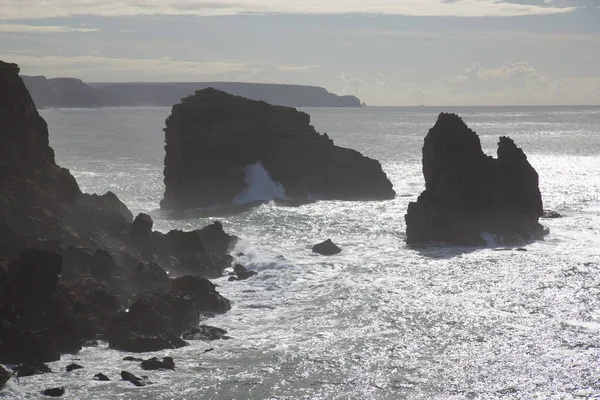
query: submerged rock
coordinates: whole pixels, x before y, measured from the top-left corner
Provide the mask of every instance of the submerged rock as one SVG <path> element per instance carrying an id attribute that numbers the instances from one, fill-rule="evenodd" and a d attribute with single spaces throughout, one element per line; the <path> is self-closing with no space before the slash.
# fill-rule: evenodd
<path id="1" fill-rule="evenodd" d="M 43 391 L 42 392 L 43 395 L 51 397 L 59 397 L 63 396 L 65 392 L 65 388 L 63 387 L 60 387 L 56 388 L 52 388 L 46 389 Z"/>
<path id="2" fill-rule="evenodd" d="M 164 357 L 161 361 L 158 357 L 154 357 L 147 360 L 142 361 L 141 366 L 142 370 L 175 370 L 175 364 L 172 357 Z"/>
<path id="3" fill-rule="evenodd" d="M 166 120 L 165 194 L 160 207 L 168 209 L 189 209 L 218 204 L 230 204 L 236 199 L 241 201 L 269 200 L 274 194 L 289 199 L 305 198 L 356 200 L 392 199 L 395 193 L 379 162 L 364 156 L 356 151 L 335 146 L 326 134 L 320 136 L 310 124 L 310 116 L 293 108 L 277 106 L 232 95 L 209 88 L 197 92 L 173 106 L 172 114 Z M 260 179 L 264 189 L 269 186 L 270 196 L 261 197 L 261 193 L 252 193 L 252 179 Z M 245 192 L 245 199 L 237 197 Z"/>
<path id="4" fill-rule="evenodd" d="M 146 385 L 146 383 L 142 378 L 138 377 L 131 373 L 126 371 L 121 371 L 121 376 L 122 380 L 127 381 L 137 386 L 141 387 Z"/>
<path id="5" fill-rule="evenodd" d="M 561 218 L 562 216 L 562 215 L 555 211 L 551 210 L 544 210 L 542 216 L 542 218 L 551 219 L 557 218 Z"/>
<path id="6" fill-rule="evenodd" d="M 205 325 L 201 325 L 196 327 L 192 328 L 185 332 L 182 336 L 185 340 L 206 340 L 210 341 L 215 340 L 228 339 L 231 337 L 226 336 L 227 332 L 226 330 L 219 328 Z"/>
<path id="7" fill-rule="evenodd" d="M 124 357 L 123 360 L 124 361 L 140 362 L 145 361 L 141 358 L 138 358 L 130 356 L 126 356 L 128 357 Z"/>
<path id="8" fill-rule="evenodd" d="M 66 366 L 66 372 L 69 372 L 80 369 L 83 369 L 83 366 L 74 363 L 72 364 L 68 364 L 70 365 Z"/>
<path id="9" fill-rule="evenodd" d="M 313 246 L 312 251 L 319 254 L 328 256 L 337 254 L 341 252 L 341 248 L 340 248 L 331 241 L 331 239 L 327 239 L 327 240 L 321 243 L 317 244 Z"/>
<path id="10" fill-rule="evenodd" d="M 483 153 L 479 138 L 457 115 L 442 113 L 425 138 L 423 149 L 423 171 L 426 187 L 416 202 L 410 202 L 405 218 L 407 226 L 407 244 L 413 244 L 436 241 L 457 245 L 479 246 L 487 244 L 480 234 L 486 232 L 501 236 L 516 234 L 526 241 L 543 238 L 543 228 L 537 221 L 542 215 L 542 200 L 538 185 L 538 174 L 529 163 L 525 154 L 509 137 L 500 137 L 496 159 Z"/>

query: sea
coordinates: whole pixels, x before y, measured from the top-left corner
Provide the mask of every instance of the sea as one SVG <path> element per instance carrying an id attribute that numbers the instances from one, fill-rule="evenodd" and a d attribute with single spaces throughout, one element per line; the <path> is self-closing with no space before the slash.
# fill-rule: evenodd
<path id="1" fill-rule="evenodd" d="M 54 373 L 12 380 L 0 398 L 37 399 L 44 388 L 64 386 L 66 399 L 600 399 L 600 107 L 423 107 L 401 108 L 365 107 L 356 109 L 306 108 L 317 131 L 327 133 L 339 146 L 350 147 L 380 161 L 397 193 L 395 200 L 374 202 L 320 201 L 295 206 L 267 200 L 282 190 L 259 166 L 248 169 L 247 192 L 266 200 L 263 204 L 238 211 L 217 208 L 175 213 L 158 208 L 163 194 L 164 124 L 171 108 L 42 109 L 58 164 L 69 169 L 85 192 L 102 194 L 112 190 L 135 213 L 150 213 L 156 230 L 197 229 L 219 219 L 227 231 L 243 238 L 231 252 L 237 262 L 259 273 L 246 281 L 229 282 L 226 277 L 214 280 L 220 292 L 232 301 L 232 310 L 204 322 L 227 330 L 231 340 L 192 343 L 190 347 L 146 354 L 142 357 L 173 356 L 176 371 L 142 371 L 139 364 L 121 360 L 129 354 L 107 348 L 105 342 L 50 364 Z M 546 238 L 520 249 L 495 246 L 492 240 L 486 248 L 449 247 L 439 244 L 411 248 L 406 245 L 404 213 L 424 188 L 421 163 L 422 141 L 441 111 L 457 113 L 479 134 L 485 154 L 495 155 L 499 136 L 510 136 L 524 150 L 538 174 L 544 207 L 562 214 L 562 218 L 540 220 L 551 232 Z M 312 245 L 330 238 L 343 249 L 339 255 L 327 257 L 311 253 Z M 140 388 L 120 380 L 120 370 L 147 376 L 153 384 Z M 85 368 L 67 373 L 64 367 L 74 361 Z M 112 380 L 100 383 L 91 379 L 101 371 Z"/>

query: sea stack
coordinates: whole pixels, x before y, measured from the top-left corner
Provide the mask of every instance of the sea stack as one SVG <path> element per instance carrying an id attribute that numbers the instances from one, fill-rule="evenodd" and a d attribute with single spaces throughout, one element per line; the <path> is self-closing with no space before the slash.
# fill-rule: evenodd
<path id="1" fill-rule="evenodd" d="M 250 172 L 257 169 L 266 171 L 279 197 L 298 199 L 380 200 L 393 198 L 395 194 L 391 184 L 378 161 L 368 158 L 353 150 L 335 146 L 326 134 L 320 135 L 310 124 L 310 115 L 290 107 L 274 106 L 262 101 L 256 101 L 208 88 L 187 97 L 173 107 L 171 115 L 166 119 L 166 151 L 164 175 L 166 190 L 160 207 L 168 209 L 189 209 L 212 205 L 229 205 L 245 191 L 251 183 Z"/>
<path id="2" fill-rule="evenodd" d="M 424 140 L 423 153 L 423 172 L 426 186 L 416 202 L 410 202 L 405 218 L 407 226 L 407 244 L 413 244 L 435 241 L 456 245 L 477 246 L 487 244 L 481 234 L 487 232 L 498 238 L 518 238 L 525 242 L 543 238 L 543 227 L 537 222 L 543 212 L 542 200 L 538 185 L 538 174 L 528 161 L 523 151 L 508 137 L 500 137 L 496 159 L 483 153 L 478 135 L 466 125 L 460 117 L 454 114 L 441 113 L 434 127 L 430 129 Z"/>

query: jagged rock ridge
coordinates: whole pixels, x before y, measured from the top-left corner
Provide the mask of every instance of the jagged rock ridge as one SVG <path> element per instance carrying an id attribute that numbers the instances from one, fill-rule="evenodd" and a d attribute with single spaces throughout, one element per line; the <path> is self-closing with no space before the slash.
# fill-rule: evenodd
<path id="1" fill-rule="evenodd" d="M 496 159 L 483 153 L 479 138 L 457 115 L 442 113 L 425 138 L 423 149 L 423 171 L 426 187 L 416 202 L 410 202 L 405 218 L 407 226 L 407 243 L 411 244 L 432 241 L 439 241 L 462 245 L 484 245 L 483 232 L 504 235 L 518 234 L 524 241 L 543 238 L 543 230 L 538 221 L 543 211 L 542 200 L 538 185 L 538 174 L 528 161 L 523 151 L 508 137 L 500 137 Z"/>
<path id="2" fill-rule="evenodd" d="M 335 146 L 326 134 L 320 135 L 310 124 L 310 116 L 293 108 L 277 106 L 228 94 L 209 87 L 197 92 L 173 106 L 172 114 L 166 120 L 165 194 L 161 206 L 170 209 L 184 209 L 219 204 L 231 204 L 232 200 L 246 188 L 245 173 L 247 166 L 260 162 L 273 180 L 282 184 L 287 198 L 306 198 L 310 196 L 319 199 L 366 200 L 394 198 L 395 193 L 379 162 L 361 155 L 356 151 Z"/>

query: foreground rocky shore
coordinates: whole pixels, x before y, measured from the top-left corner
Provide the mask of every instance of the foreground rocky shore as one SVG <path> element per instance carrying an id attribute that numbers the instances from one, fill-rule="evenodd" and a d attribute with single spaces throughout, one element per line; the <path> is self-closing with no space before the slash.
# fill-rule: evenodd
<path id="1" fill-rule="evenodd" d="M 82 193 L 69 171 L 57 165 L 49 142 L 46 122 L 39 114 L 19 75 L 17 65 L 0 62 L 0 363 L 12 364 L 26 363 L 14 370 L 21 376 L 45 371 L 41 363 L 58 360 L 63 353 L 74 353 L 103 339 L 113 348 L 134 352 L 143 352 L 175 348 L 188 345 L 181 335 L 192 328 L 198 329 L 201 312 L 222 313 L 232 308 L 230 302 L 219 294 L 208 278 L 221 276 L 232 260 L 227 252 L 238 238 L 226 233 L 218 222 L 193 232 L 173 231 L 165 234 L 152 230 L 153 223 L 148 215 L 140 214 L 135 218 L 123 203 L 111 192 L 101 196 Z M 210 335 L 211 330 L 206 328 L 208 333 L 198 332 L 184 335 L 192 340 Z M 0 387 L 12 376 L 0 368 Z"/>

